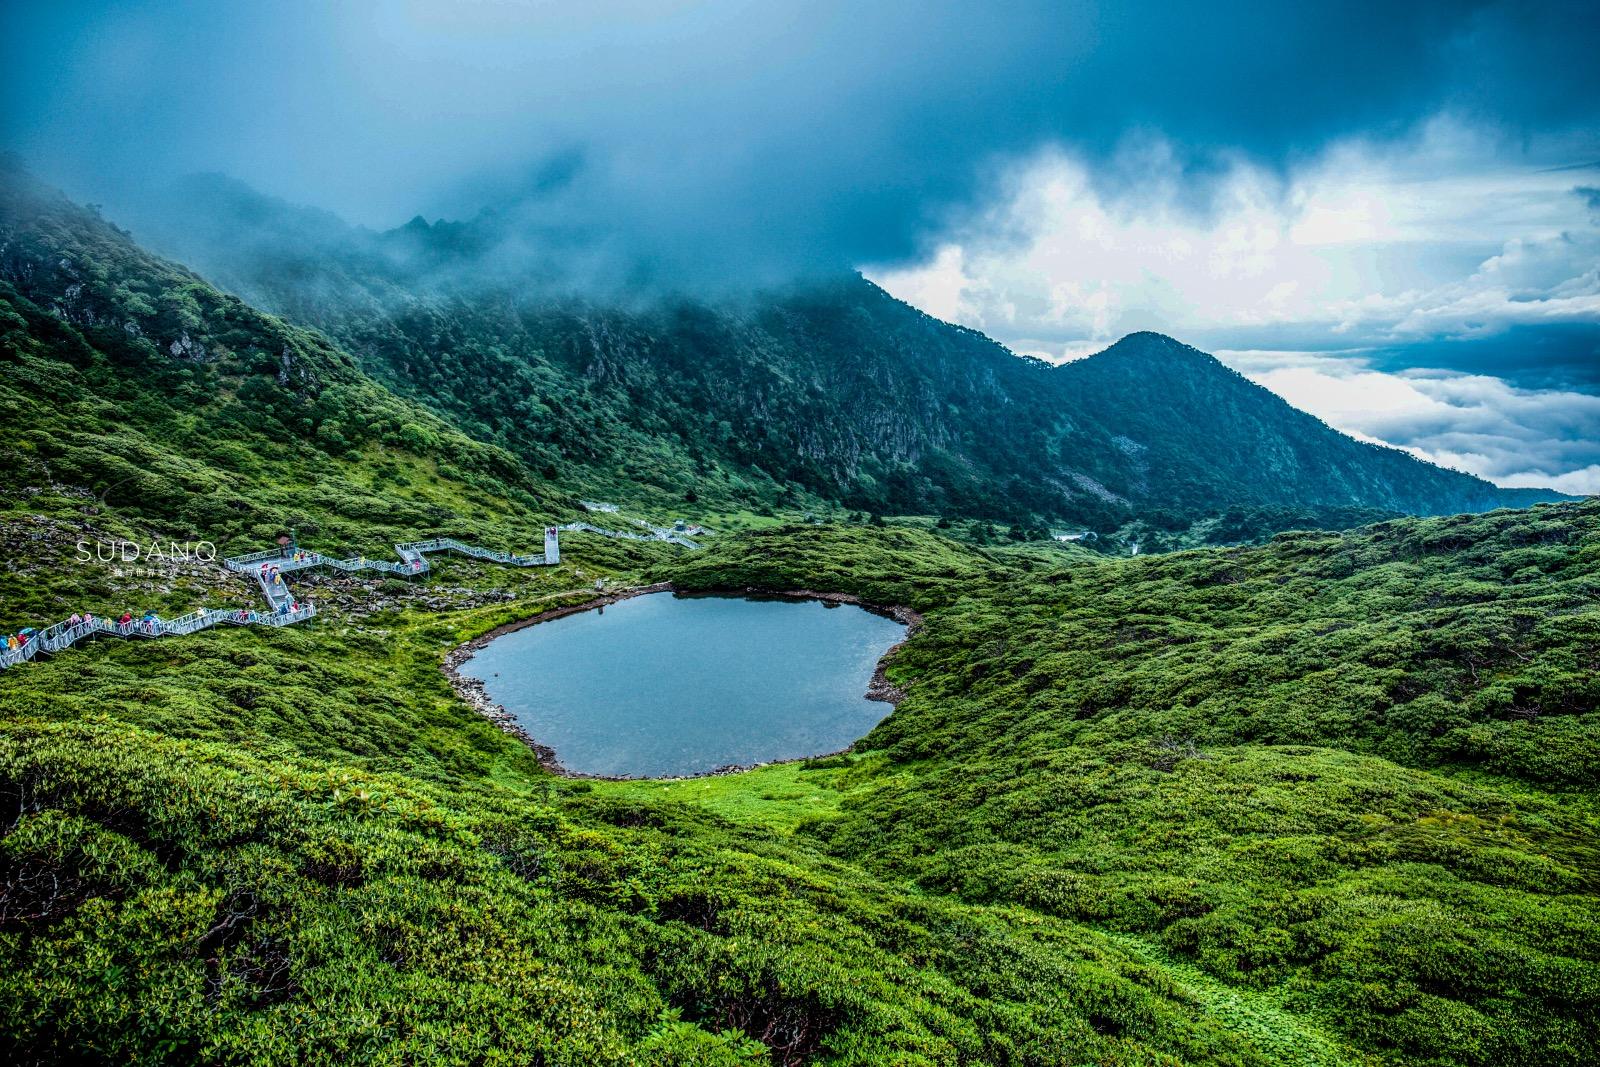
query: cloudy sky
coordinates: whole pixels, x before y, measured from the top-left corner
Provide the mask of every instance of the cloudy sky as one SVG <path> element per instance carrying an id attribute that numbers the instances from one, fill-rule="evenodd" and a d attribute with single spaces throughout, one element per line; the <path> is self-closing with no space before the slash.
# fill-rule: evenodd
<path id="1" fill-rule="evenodd" d="M 558 228 L 647 276 L 689 288 L 735 279 L 764 284 L 853 266 L 933 314 L 980 328 L 1020 351 L 1058 360 L 1085 356 L 1132 329 L 1161 329 L 1208 350 L 1330 423 L 1508 483 L 1600 491 L 1600 4 L 1549 2 L 1274 3 L 854 2 L 595 0 L 586 3 L 12 2 L 0 5 L 0 142 L 74 195 L 117 208 L 191 171 L 224 171 L 270 193 L 376 227 L 493 208 L 541 233 Z"/>
<path id="2" fill-rule="evenodd" d="M 1409 448 L 1419 455 L 1514 486 L 1551 486 L 1574 493 L 1600 492 L 1600 191 L 1600 167 L 1564 162 L 1594 145 L 1559 137 L 1534 148 L 1456 116 L 1440 114 L 1393 138 L 1351 134 L 1279 170 L 1236 157 L 1214 179 L 1204 211 L 1185 204 L 1186 183 L 1173 146 L 1157 136 L 1130 137 L 1122 169 L 1135 175 L 1110 193 L 1097 184 L 1094 163 L 1054 146 L 1014 165 L 980 207 L 955 214 L 920 260 L 869 271 L 880 284 L 933 314 L 979 328 L 1022 352 L 1053 361 L 1083 358 L 1134 329 L 1161 329 L 1208 350 L 1256 381 L 1347 432 Z"/>

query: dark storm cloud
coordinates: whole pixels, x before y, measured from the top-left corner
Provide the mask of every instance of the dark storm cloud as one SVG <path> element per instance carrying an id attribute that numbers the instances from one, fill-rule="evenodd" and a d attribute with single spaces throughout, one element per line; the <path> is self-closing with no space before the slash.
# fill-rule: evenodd
<path id="1" fill-rule="evenodd" d="M 906 257 L 944 209 L 972 199 L 1001 160 L 1055 142 L 1103 162 L 1101 180 L 1116 183 L 1130 156 L 1115 151 L 1133 131 L 1155 131 L 1180 150 L 1199 207 L 1220 155 L 1238 152 L 1279 166 L 1343 134 L 1396 132 L 1441 109 L 1469 116 L 1517 136 L 1594 128 L 1600 100 L 1596 5 L 1443 2 L 1402 4 L 766 3 L 454 4 L 9 3 L 0 17 L 0 65 L 8 92 L 3 139 L 76 194 L 115 204 L 135 186 L 202 169 L 228 172 L 270 192 L 374 226 L 394 226 L 418 211 L 462 217 L 490 204 L 530 227 L 581 233 L 601 255 L 643 260 L 665 275 L 697 270 L 758 276 Z"/>
<path id="2" fill-rule="evenodd" d="M 1380 347 L 1368 353 L 1372 365 L 1392 371 L 1418 367 L 1442 367 L 1473 374 L 1495 374 L 1519 386 L 1531 389 L 1571 389 L 1600 394 L 1600 321 L 1532 327 L 1516 325 L 1488 338 L 1443 338 L 1405 345 Z"/>

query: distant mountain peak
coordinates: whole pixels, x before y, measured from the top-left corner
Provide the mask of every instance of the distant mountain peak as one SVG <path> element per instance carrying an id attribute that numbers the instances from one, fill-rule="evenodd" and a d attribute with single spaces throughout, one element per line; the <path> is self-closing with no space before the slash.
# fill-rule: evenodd
<path id="1" fill-rule="evenodd" d="M 1219 363 L 1213 356 L 1167 335 L 1152 331 L 1139 331 L 1126 335 L 1106 349 L 1089 358 L 1093 360 L 1101 360 L 1105 358 L 1172 361 L 1185 360 L 1212 364 Z"/>

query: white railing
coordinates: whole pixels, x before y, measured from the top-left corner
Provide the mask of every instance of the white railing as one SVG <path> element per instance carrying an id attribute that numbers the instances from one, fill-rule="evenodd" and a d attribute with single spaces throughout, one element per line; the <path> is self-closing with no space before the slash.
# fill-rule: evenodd
<path id="1" fill-rule="evenodd" d="M 0 650 L 0 668 L 8 668 L 32 659 L 39 654 L 59 652 L 90 636 L 103 635 L 125 638 L 150 638 L 185 635 L 220 624 L 283 626 L 313 618 L 318 613 L 314 605 L 306 604 L 294 609 L 261 612 L 251 609 L 200 609 L 173 619 L 163 619 L 153 616 L 123 621 L 98 618 L 73 623 L 69 620 L 46 628 L 28 636 L 26 642 L 17 648 Z"/>
<path id="2" fill-rule="evenodd" d="M 0 648 L 0 670 L 34 659 L 37 654 L 59 652 L 88 637 L 98 635 L 128 638 L 185 635 L 220 624 L 286 626 L 313 618 L 317 613 L 314 604 L 300 604 L 280 576 L 316 567 L 328 567 L 347 572 L 365 570 L 412 575 L 430 570 L 425 553 L 447 551 L 473 558 L 523 567 L 546 565 L 546 553 L 521 555 L 469 545 L 449 537 L 395 545 L 402 562 L 370 560 L 360 556 L 341 559 L 303 550 L 270 549 L 222 560 L 227 569 L 255 577 L 271 609 L 265 613 L 250 609 L 199 609 L 167 621 L 154 616 L 121 622 L 100 618 L 61 621 L 29 635 L 18 648 Z M 693 550 L 700 546 L 668 528 L 655 527 L 639 522 L 650 534 L 606 530 L 581 521 L 554 527 L 555 531 L 581 531 L 619 539 L 668 541 Z M 558 537 L 547 537 L 547 546 L 559 554 Z"/>

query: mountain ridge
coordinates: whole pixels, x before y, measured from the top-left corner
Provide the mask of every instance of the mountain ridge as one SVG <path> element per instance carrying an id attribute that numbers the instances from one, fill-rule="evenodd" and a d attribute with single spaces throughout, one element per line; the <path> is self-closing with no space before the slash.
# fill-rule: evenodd
<path id="1" fill-rule="evenodd" d="M 1348 495 L 1347 504 L 1364 503 L 1404 512 L 1423 512 L 1407 483 L 1422 463 L 1439 482 L 1452 484 L 1453 511 L 1482 511 L 1567 497 L 1553 491 L 1504 489 L 1464 472 L 1423 461 L 1395 446 L 1355 439 L 1253 382 L 1211 355 L 1157 332 L 1130 333 L 1105 351 L 1061 366 L 1098 405 L 1110 404 L 1113 397 L 1137 390 L 1142 375 L 1162 373 L 1162 388 L 1141 394 L 1140 402 L 1118 411 L 1117 430 L 1133 439 L 1159 447 L 1170 440 L 1165 429 L 1179 422 L 1204 428 L 1204 439 L 1193 443 L 1233 466 L 1254 465 L 1291 483 L 1294 471 L 1320 464 L 1328 485 Z M 1181 458 L 1158 448 L 1150 461 L 1181 462 Z M 1290 493 L 1293 503 L 1307 504 L 1315 501 Z"/>
<path id="2" fill-rule="evenodd" d="M 664 502 L 694 494 L 755 508 L 814 499 L 870 512 L 946 515 L 1032 526 L 1065 521 L 1107 531 L 1152 514 L 1185 523 L 1232 508 L 1350 509 L 1427 513 L 1482 510 L 1562 498 L 1554 492 L 1505 489 L 1339 433 L 1198 350 L 1160 334 L 1132 334 L 1090 358 L 1058 366 L 1018 355 L 977 331 L 937 320 L 855 274 L 716 302 L 659 296 L 618 303 L 564 292 L 505 273 L 515 258 L 499 249 L 536 240 L 489 211 L 462 223 L 413 221 L 379 234 L 261 195 L 238 182 L 214 178 L 186 187 L 181 211 L 162 229 L 152 212 L 134 228 L 202 274 L 285 319 L 323 332 L 383 384 L 554 481 L 585 482 L 609 493 L 642 492 Z"/>

